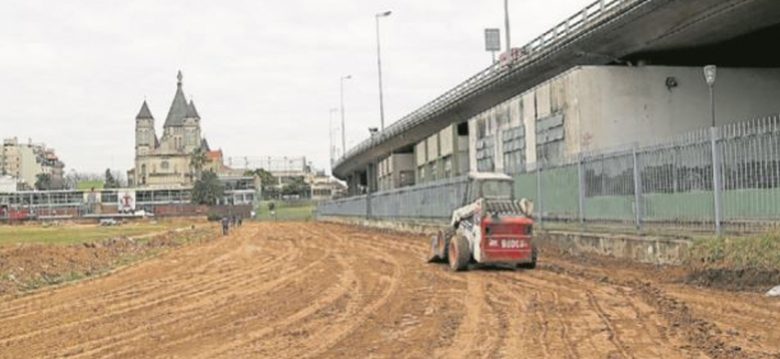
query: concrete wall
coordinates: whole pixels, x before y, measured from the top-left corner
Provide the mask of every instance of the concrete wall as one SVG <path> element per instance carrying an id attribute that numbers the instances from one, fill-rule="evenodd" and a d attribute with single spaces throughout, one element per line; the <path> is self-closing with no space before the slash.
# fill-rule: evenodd
<path id="1" fill-rule="evenodd" d="M 585 253 L 619 258 L 644 263 L 667 265 L 681 265 L 687 262 L 691 240 L 662 237 L 624 235 L 618 234 L 570 232 L 552 231 L 535 231 L 535 243 L 541 249 L 540 261 L 544 263 L 544 254 L 546 249 L 561 250 L 573 255 Z M 355 217 L 327 217 L 319 216 L 318 220 L 327 222 L 336 223 L 403 232 L 421 235 L 431 236 L 449 227 L 445 221 L 407 220 L 400 221 L 389 219 L 370 219 Z"/>
<path id="2" fill-rule="evenodd" d="M 585 67 L 570 73 L 566 84 L 571 90 L 566 98 L 567 107 L 564 111 L 569 123 L 572 136 L 567 141 L 567 148 L 572 152 L 614 147 L 633 142 L 644 144 L 666 139 L 670 136 L 711 126 L 709 95 L 701 67 L 667 67 L 651 66 L 647 67 Z M 717 124 L 734 123 L 769 114 L 780 112 L 780 69 L 743 69 L 721 68 L 718 72 L 715 94 Z M 673 78 L 678 85 L 669 89 L 666 85 L 667 78 Z"/>
<path id="3" fill-rule="evenodd" d="M 537 122 L 553 115 L 562 114 L 564 119 L 563 156 L 575 156 L 582 151 L 604 150 L 636 143 L 644 145 L 667 139 L 671 136 L 710 126 L 711 121 L 708 88 L 705 82 L 702 68 L 696 67 L 643 66 L 639 67 L 604 66 L 586 66 L 573 69 L 470 119 L 470 167 L 476 169 L 476 152 L 473 148 L 478 138 L 478 121 L 485 121 L 486 135 L 493 135 L 497 140 L 495 154 L 496 172 L 504 169 L 499 131 L 521 124 L 525 125 L 526 143 L 525 160 L 531 164 L 537 160 Z M 733 123 L 780 112 L 780 69 L 738 68 L 719 68 L 715 90 L 717 124 Z M 509 123 L 500 123 L 501 115 L 509 111 Z M 668 88 L 667 79 L 677 85 Z"/>

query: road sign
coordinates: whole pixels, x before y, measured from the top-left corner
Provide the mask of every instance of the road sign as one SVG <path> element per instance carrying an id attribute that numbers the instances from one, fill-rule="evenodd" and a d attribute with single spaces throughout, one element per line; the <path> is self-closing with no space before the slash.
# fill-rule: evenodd
<path id="1" fill-rule="evenodd" d="M 485 41 L 486 51 L 491 52 L 501 51 L 500 36 L 500 29 L 496 28 L 485 29 Z"/>

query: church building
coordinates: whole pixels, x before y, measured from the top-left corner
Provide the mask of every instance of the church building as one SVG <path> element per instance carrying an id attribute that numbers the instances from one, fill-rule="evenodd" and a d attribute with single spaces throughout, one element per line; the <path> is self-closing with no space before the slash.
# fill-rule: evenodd
<path id="1" fill-rule="evenodd" d="M 188 187 L 194 183 L 195 171 L 191 165 L 192 154 L 197 150 L 207 154 L 210 150 L 207 142 L 202 136 L 200 123 L 201 119 L 192 100 L 188 102 L 182 88 L 182 75 L 180 70 L 177 76 L 177 89 L 164 123 L 162 136 L 158 137 L 155 130 L 155 120 L 145 100 L 135 120 L 135 167 L 127 172 L 129 184 L 134 187 L 150 187 L 165 188 Z"/>

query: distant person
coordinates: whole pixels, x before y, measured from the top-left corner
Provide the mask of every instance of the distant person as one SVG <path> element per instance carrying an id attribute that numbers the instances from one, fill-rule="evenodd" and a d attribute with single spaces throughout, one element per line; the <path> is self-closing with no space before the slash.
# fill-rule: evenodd
<path id="1" fill-rule="evenodd" d="M 244 217 L 240 216 L 238 218 L 238 226 L 240 227 L 242 226 L 242 222 L 243 218 Z"/>
<path id="2" fill-rule="evenodd" d="M 223 217 L 221 221 L 222 227 L 222 232 L 223 236 L 227 236 L 229 231 L 229 221 L 228 217 Z"/>
<path id="3" fill-rule="evenodd" d="M 276 219 L 275 207 L 275 203 L 274 202 L 270 202 L 268 206 L 270 214 L 271 217 L 275 219 L 274 220 Z"/>

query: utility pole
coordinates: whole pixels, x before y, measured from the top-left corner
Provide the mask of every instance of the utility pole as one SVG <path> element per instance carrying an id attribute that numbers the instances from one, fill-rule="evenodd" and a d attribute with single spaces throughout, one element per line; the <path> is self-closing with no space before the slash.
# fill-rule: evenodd
<path id="1" fill-rule="evenodd" d="M 505 20 L 505 26 L 506 46 L 506 50 L 508 54 L 511 50 L 511 42 L 510 27 L 509 6 L 508 1 L 510 0 L 504 0 Z"/>
<path id="2" fill-rule="evenodd" d="M 340 89 L 341 121 L 342 143 L 342 158 L 346 153 L 346 149 L 345 120 L 344 97 L 344 81 L 350 79 L 351 79 L 351 75 L 341 76 L 340 83 Z"/>
<path id="3" fill-rule="evenodd" d="M 335 158 L 336 158 L 336 153 L 333 138 L 333 115 L 334 113 L 339 111 L 339 109 L 335 108 L 331 108 L 329 112 L 329 131 L 330 149 L 329 147 L 330 161 L 331 167 L 333 166 Z"/>
<path id="4" fill-rule="evenodd" d="M 380 18 L 390 16 L 392 13 L 392 11 L 384 11 L 386 12 L 379 13 L 375 15 L 376 25 L 377 54 L 378 74 L 379 89 L 380 111 L 380 118 L 381 130 L 384 130 L 384 109 L 383 96 L 382 73 L 381 56 L 380 35 L 380 31 L 379 22 Z"/>

